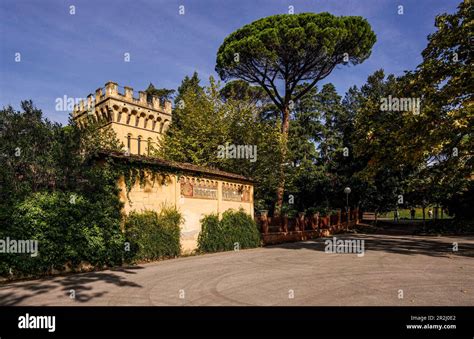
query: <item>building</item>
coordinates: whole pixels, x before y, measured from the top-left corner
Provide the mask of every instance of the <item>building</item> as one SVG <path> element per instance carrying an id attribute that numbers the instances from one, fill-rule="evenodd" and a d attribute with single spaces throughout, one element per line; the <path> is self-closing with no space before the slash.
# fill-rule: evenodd
<path id="1" fill-rule="evenodd" d="M 172 162 L 148 156 L 151 147 L 159 147 L 157 141 L 163 136 L 172 120 L 171 102 L 161 103 L 158 97 L 148 97 L 144 91 L 138 91 L 138 98 L 135 98 L 133 89 L 129 87 L 121 87 L 113 82 L 107 82 L 104 87 L 97 89 L 94 95 L 90 94 L 87 99 L 75 106 L 72 116 L 79 126 L 84 126 L 92 121 L 98 123 L 101 128 L 110 127 L 125 146 L 124 153 L 104 153 L 104 156 L 112 157 L 117 161 L 125 161 L 140 167 L 148 166 L 145 183 L 137 182 L 128 190 L 124 177 L 120 179 L 118 184 L 121 191 L 120 197 L 124 204 L 124 213 L 128 214 L 131 210 L 151 210 L 158 211 L 165 205 L 176 206 L 185 219 L 181 233 L 182 252 L 190 252 L 196 249 L 198 236 L 201 229 L 200 220 L 205 214 L 216 213 L 220 214 L 229 209 L 243 209 L 252 216 L 254 208 L 253 197 L 254 189 L 252 180 L 241 175 L 184 163 Z"/>
<path id="2" fill-rule="evenodd" d="M 96 90 L 95 95 L 91 94 L 87 96 L 87 101 L 81 101 L 75 108 L 73 112 L 73 118 L 77 121 L 79 125 L 88 123 L 92 120 L 98 123 L 103 127 L 110 126 L 116 134 L 118 138 L 125 146 L 130 154 L 147 155 L 151 145 L 156 147 L 156 142 L 166 131 L 171 121 L 172 112 L 171 107 L 171 102 L 166 102 L 161 104 L 159 98 L 155 97 L 147 97 L 146 91 L 138 91 L 138 98 L 135 98 L 133 88 L 127 87 L 119 87 L 124 91 L 120 93 L 118 84 L 111 82 L 107 82 L 105 86 Z"/>

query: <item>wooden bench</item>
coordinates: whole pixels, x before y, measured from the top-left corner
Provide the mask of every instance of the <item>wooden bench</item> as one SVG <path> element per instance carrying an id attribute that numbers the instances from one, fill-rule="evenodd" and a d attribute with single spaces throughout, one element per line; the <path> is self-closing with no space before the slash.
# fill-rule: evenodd
<path id="1" fill-rule="evenodd" d="M 376 213 L 372 212 L 364 212 L 362 216 L 362 220 L 375 221 L 376 219 Z"/>

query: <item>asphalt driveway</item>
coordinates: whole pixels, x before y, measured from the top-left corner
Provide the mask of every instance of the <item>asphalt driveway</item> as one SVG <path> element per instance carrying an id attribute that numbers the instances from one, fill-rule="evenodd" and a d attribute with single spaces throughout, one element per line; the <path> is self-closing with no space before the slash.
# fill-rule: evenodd
<path id="1" fill-rule="evenodd" d="M 474 305 L 474 237 L 448 237 L 368 234 L 348 234 L 337 237 L 365 240 L 365 255 L 325 253 L 324 239 L 246 250 L 179 258 L 132 267 L 19 282 L 0 286 L 0 305 L 53 305 L 57 306 L 100 305 L 104 306 L 113 305 L 129 306 L 150 305 L 322 305 Z M 458 252 L 452 250 L 454 242 L 458 243 Z"/>

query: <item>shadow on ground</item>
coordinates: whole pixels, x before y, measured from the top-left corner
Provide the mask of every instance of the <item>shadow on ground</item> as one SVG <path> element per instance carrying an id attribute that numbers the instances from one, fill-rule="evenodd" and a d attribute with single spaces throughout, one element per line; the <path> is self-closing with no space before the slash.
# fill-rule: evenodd
<path id="1" fill-rule="evenodd" d="M 29 282 L 20 282 L 15 284 L 15 287 L 31 293 L 21 295 L 9 293 L 3 294 L 2 291 L 3 287 L 0 285 L 0 306 L 14 306 L 32 297 L 47 293 L 59 288 L 64 292 L 64 296 L 68 298 L 74 293 L 76 302 L 86 302 L 94 298 L 105 295 L 108 292 L 94 292 L 92 286 L 94 282 L 100 281 L 117 286 L 121 286 L 141 288 L 142 286 L 133 282 L 127 281 L 126 277 L 117 274 L 112 272 L 119 272 L 127 274 L 136 274 L 135 270 L 143 269 L 140 265 L 135 267 L 115 268 L 106 272 L 94 272 L 75 274 L 69 274 L 65 276 L 59 276 L 44 278 Z M 6 289 L 12 285 L 5 285 Z"/>
<path id="2" fill-rule="evenodd" d="M 414 236 L 410 234 L 403 235 L 403 232 L 392 230 L 388 230 L 385 234 L 383 231 L 370 234 L 353 233 L 337 234 L 333 236 L 339 239 L 365 239 L 364 243 L 365 251 L 379 251 L 407 255 L 425 255 L 435 257 L 445 257 L 454 256 L 474 257 L 474 236 L 454 236 L 456 237 L 444 236 L 440 237 L 434 236 Z M 332 238 L 332 236 L 327 238 L 320 238 L 303 242 L 288 243 L 270 246 L 268 247 L 276 247 L 288 249 L 307 249 L 325 252 L 325 241 Z M 457 244 L 457 251 L 453 251 L 455 241 Z M 386 237 L 383 235 L 391 235 Z"/>

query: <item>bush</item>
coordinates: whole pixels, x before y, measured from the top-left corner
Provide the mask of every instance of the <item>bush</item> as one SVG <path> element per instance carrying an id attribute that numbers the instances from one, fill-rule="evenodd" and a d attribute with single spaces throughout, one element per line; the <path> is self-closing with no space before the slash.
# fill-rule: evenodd
<path id="1" fill-rule="evenodd" d="M 0 238 L 4 240 L 8 237 L 17 240 L 38 240 L 38 256 L 32 257 L 29 253 L 21 254 L 6 253 L 0 254 L 2 264 L 0 268 L 0 274 L 6 276 L 11 271 L 16 276 L 25 276 L 49 273 L 52 269 L 63 270 L 67 264 L 72 269 L 78 268 L 80 264 L 85 263 L 97 266 L 121 264 L 123 252 L 124 238 L 120 230 L 120 222 L 119 213 L 110 213 L 102 209 L 103 205 L 89 200 L 76 193 L 48 192 L 33 193 L 23 201 L 16 204 L 13 208 L 9 224 L 0 230 Z"/>
<path id="2" fill-rule="evenodd" d="M 284 204 L 282 207 L 281 211 L 281 215 L 284 215 L 288 217 L 289 218 L 294 218 L 298 215 L 298 211 L 299 210 L 295 209 L 294 205 Z"/>
<path id="3" fill-rule="evenodd" d="M 198 238 L 198 248 L 200 252 L 216 252 L 221 251 L 234 250 L 236 242 L 241 249 L 248 248 L 252 248 L 260 246 L 261 239 L 259 230 L 255 222 L 249 215 L 245 213 L 242 208 L 238 211 L 228 210 L 223 213 L 222 220 L 219 221 L 218 215 L 212 214 L 205 216 L 201 221 L 202 228 Z"/>
<path id="4" fill-rule="evenodd" d="M 177 257 L 180 253 L 180 226 L 183 221 L 182 215 L 174 208 L 164 207 L 159 214 L 153 211 L 137 212 L 131 212 L 126 219 L 125 228 L 126 238 L 130 245 L 130 251 L 128 254 L 127 259 L 131 261 L 140 260 L 154 260 L 167 257 Z"/>

